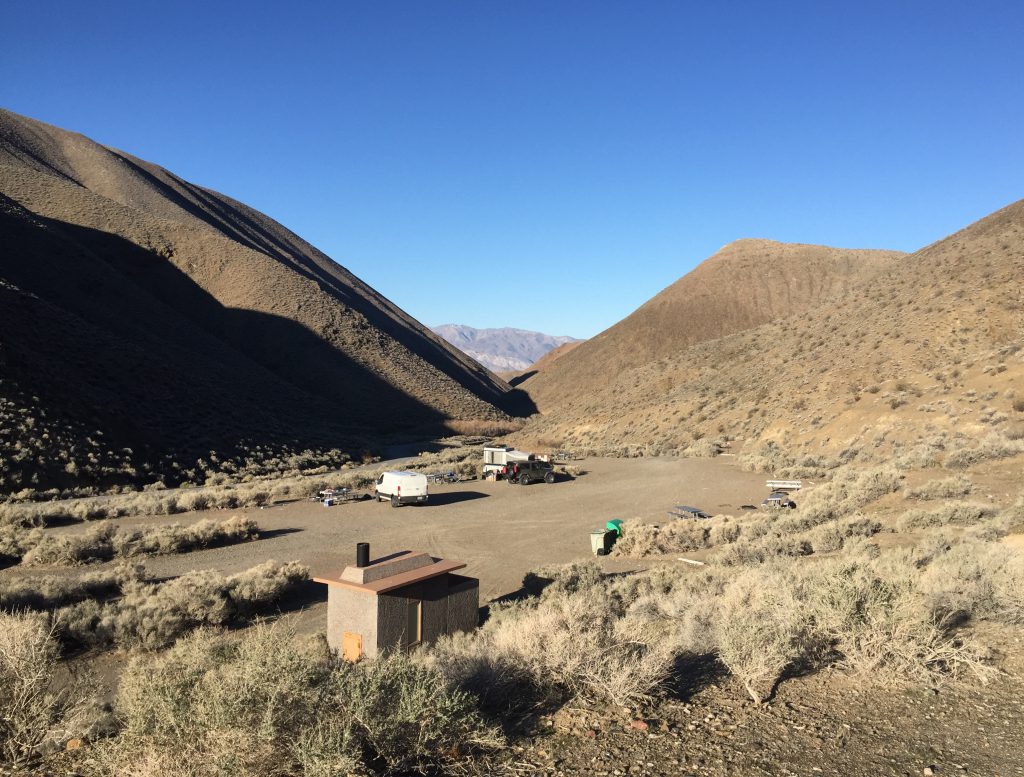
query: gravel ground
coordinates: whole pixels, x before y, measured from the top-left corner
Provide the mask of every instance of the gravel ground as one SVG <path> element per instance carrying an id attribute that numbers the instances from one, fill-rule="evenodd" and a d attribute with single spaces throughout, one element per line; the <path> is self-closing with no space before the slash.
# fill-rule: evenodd
<path id="1" fill-rule="evenodd" d="M 643 777 L 678 775 L 840 775 L 861 777 L 919 775 L 980 775 L 986 777 L 1024 776 L 1024 660 L 1020 657 L 1024 642 L 1018 629 L 990 629 L 985 638 L 1004 645 L 1000 662 L 1007 673 L 983 688 L 949 683 L 939 687 L 882 688 L 832 670 L 782 681 L 772 702 L 758 706 L 744 698 L 743 687 L 710 664 L 686 675 L 693 685 L 649 710 L 615 710 L 604 715 L 568 709 L 540 719 L 514 744 L 510 757 L 526 775 L 636 775 Z"/>

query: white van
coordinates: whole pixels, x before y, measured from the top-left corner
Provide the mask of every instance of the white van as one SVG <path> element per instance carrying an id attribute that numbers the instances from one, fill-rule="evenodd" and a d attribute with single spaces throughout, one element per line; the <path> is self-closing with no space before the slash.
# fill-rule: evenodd
<path id="1" fill-rule="evenodd" d="M 426 475 L 420 473 L 405 471 L 384 472 L 378 479 L 375 488 L 377 501 L 390 500 L 392 506 L 397 507 L 403 504 L 418 503 L 424 503 L 428 500 L 427 481 Z"/>

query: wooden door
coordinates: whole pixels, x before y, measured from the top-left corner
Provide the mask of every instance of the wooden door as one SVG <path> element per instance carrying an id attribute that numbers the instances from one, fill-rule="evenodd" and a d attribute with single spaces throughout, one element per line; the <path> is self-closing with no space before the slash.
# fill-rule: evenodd
<path id="1" fill-rule="evenodd" d="M 361 634 L 345 632 L 343 633 L 342 650 L 343 658 L 348 661 L 353 662 L 357 661 L 362 655 L 362 639 Z"/>

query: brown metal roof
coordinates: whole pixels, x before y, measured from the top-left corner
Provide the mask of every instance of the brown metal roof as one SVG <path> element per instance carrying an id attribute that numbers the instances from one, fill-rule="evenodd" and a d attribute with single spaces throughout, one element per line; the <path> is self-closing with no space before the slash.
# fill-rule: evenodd
<path id="1" fill-rule="evenodd" d="M 467 563 L 453 560 L 437 560 L 432 564 L 363 584 L 343 580 L 337 577 L 313 577 L 314 581 L 328 585 L 333 585 L 374 594 L 378 594 L 386 592 L 464 568 Z"/>

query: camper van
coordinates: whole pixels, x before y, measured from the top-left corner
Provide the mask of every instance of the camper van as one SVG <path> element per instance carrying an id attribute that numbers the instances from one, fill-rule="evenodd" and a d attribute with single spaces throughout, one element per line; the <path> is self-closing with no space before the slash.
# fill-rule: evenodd
<path id="1" fill-rule="evenodd" d="M 390 501 L 393 508 L 405 504 L 412 504 L 425 503 L 428 498 L 427 480 L 426 475 L 420 473 L 405 471 L 384 472 L 378 479 L 375 488 L 376 500 L 381 501 Z"/>

